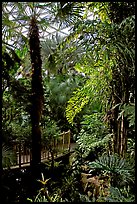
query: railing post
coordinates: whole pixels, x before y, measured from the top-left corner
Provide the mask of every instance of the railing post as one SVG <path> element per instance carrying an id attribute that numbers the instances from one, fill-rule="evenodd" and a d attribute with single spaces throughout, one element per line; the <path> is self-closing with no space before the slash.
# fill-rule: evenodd
<path id="1" fill-rule="evenodd" d="M 55 153 L 55 157 L 57 157 L 57 138 L 54 139 L 54 144 L 55 146 L 54 145 Z"/>
<path id="2" fill-rule="evenodd" d="M 23 151 L 23 155 L 22 153 L 23 159 L 23 165 L 25 162 L 25 154 L 26 156 L 25 148 L 25 144 L 23 140 L 22 146 L 23 145 L 22 149 Z"/>
<path id="3" fill-rule="evenodd" d="M 29 160 L 30 164 L 32 160 L 32 150 L 30 148 L 29 150 L 30 162 Z"/>
<path id="4" fill-rule="evenodd" d="M 53 152 L 48 150 L 45 151 L 45 148 L 43 149 L 44 151 L 41 152 L 42 159 L 47 159 L 49 160 L 51 156 L 51 158 L 54 163 L 54 158 L 58 156 L 59 150 L 63 150 L 61 151 L 64 152 L 64 150 L 68 150 L 70 153 L 71 147 L 71 131 L 69 130 L 66 132 L 64 132 L 60 134 L 60 139 L 59 141 L 56 137 L 53 141 L 53 143 L 52 145 L 53 151 L 56 149 L 58 150 L 54 152 Z M 29 147 L 28 149 L 25 144 L 20 141 L 18 141 L 18 142 L 14 148 L 16 150 L 17 160 L 17 166 L 18 164 L 20 169 L 21 167 L 22 164 L 31 163 L 32 157 L 31 151 Z M 17 149 L 18 147 L 18 151 Z"/>
<path id="5" fill-rule="evenodd" d="M 65 132 L 63 130 L 63 135 L 62 142 L 63 144 L 62 149 L 64 152 L 64 138 Z"/>
<path id="6" fill-rule="evenodd" d="M 28 156 L 29 152 L 28 151 L 28 146 L 26 149 L 26 163 L 28 163 Z"/>
<path id="7" fill-rule="evenodd" d="M 71 139 L 70 129 L 68 132 L 68 149 L 70 152 L 70 137 Z"/>
<path id="8" fill-rule="evenodd" d="M 49 159 L 50 154 L 49 156 L 49 150 L 47 150 L 48 152 L 48 161 Z"/>
<path id="9" fill-rule="evenodd" d="M 16 157 L 16 165 L 18 165 L 18 152 L 17 154 L 18 150 L 18 146 L 17 143 L 15 147 Z"/>
<path id="10" fill-rule="evenodd" d="M 19 142 L 19 168 L 21 168 L 21 142 Z"/>

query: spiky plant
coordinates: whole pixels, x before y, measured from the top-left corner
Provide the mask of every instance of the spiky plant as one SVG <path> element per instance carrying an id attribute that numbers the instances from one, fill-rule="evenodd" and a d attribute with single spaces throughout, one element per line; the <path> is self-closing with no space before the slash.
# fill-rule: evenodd
<path id="1" fill-rule="evenodd" d="M 29 33 L 29 39 L 30 53 L 32 69 L 32 78 L 31 82 L 32 88 L 32 105 L 31 112 L 32 132 L 32 166 L 37 166 L 37 164 L 41 162 L 41 136 L 40 123 L 43 107 L 43 94 L 42 77 L 41 70 L 42 62 L 40 53 L 40 49 L 39 30 L 37 25 L 37 21 L 34 14 L 30 22 Z"/>
<path id="2" fill-rule="evenodd" d="M 2 147 L 2 164 L 3 168 L 12 166 L 16 160 L 16 157 L 14 153 L 10 147 L 9 147 L 5 144 L 3 144 Z"/>
<path id="3" fill-rule="evenodd" d="M 90 168 L 93 169 L 99 169 L 104 173 L 110 175 L 111 179 L 111 184 L 113 185 L 117 185 L 119 180 L 123 182 L 127 182 L 131 181 L 134 182 L 134 175 L 133 177 L 134 169 L 134 165 L 132 165 L 128 162 L 125 159 L 121 158 L 116 154 L 111 155 L 103 154 L 102 156 L 97 159 L 93 162 L 89 163 Z"/>

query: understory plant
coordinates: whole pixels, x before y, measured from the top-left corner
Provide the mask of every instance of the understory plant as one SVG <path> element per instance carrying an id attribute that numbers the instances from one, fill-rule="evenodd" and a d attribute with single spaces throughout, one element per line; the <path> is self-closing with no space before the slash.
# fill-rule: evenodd
<path id="1" fill-rule="evenodd" d="M 89 172 L 91 172 L 95 169 L 101 172 L 100 175 L 101 176 L 106 176 L 110 178 L 110 188 L 108 189 L 108 193 L 109 192 L 107 196 L 104 196 L 100 195 L 97 200 L 97 202 L 134 202 L 134 194 L 132 191 L 131 186 L 135 186 L 134 164 L 127 160 L 123 158 L 119 157 L 119 155 L 115 154 L 113 154 L 109 155 L 105 153 L 100 157 L 94 161 L 88 163 L 90 170 Z"/>
<path id="2" fill-rule="evenodd" d="M 42 187 L 39 191 L 35 198 L 33 199 L 35 200 L 28 198 L 27 199 L 28 201 L 33 202 L 51 202 L 51 199 L 50 199 L 47 186 L 46 186 L 48 181 L 50 180 L 48 179 L 45 180 L 44 177 L 43 173 L 41 174 L 42 176 L 42 180 L 38 180 L 42 185 Z"/>
<path id="3" fill-rule="evenodd" d="M 67 170 L 64 174 L 59 183 L 57 181 L 57 183 L 50 179 L 44 179 L 44 176 L 42 172 L 42 180 L 38 180 L 42 185 L 42 186 L 35 197 L 33 199 L 27 198 L 28 201 L 33 202 L 72 202 L 78 199 L 79 195 L 78 189 L 76 187 L 76 179 L 72 176 L 74 175 L 69 175 L 65 174 L 68 172 L 69 174 L 69 170 Z M 48 185 L 47 186 L 47 181 L 50 184 Z M 52 190 L 50 189 L 49 191 L 49 185 Z"/>
<path id="4" fill-rule="evenodd" d="M 78 136 L 77 137 L 76 143 L 78 144 L 78 148 L 82 151 L 82 154 L 83 158 L 87 157 L 91 151 L 94 152 L 98 149 L 108 148 L 109 145 L 108 145 L 111 140 L 112 134 L 110 134 L 106 125 L 103 121 L 102 118 L 103 118 L 103 114 L 101 113 L 94 113 L 90 115 L 84 115 L 83 120 L 81 123 L 82 127 L 80 132 Z"/>
<path id="5" fill-rule="evenodd" d="M 2 147 L 2 164 L 3 168 L 9 167 L 15 163 L 16 162 L 16 158 L 15 154 L 11 148 L 5 144 L 3 144 Z"/>
<path id="6" fill-rule="evenodd" d="M 61 132 L 59 128 L 54 120 L 50 119 L 50 117 L 48 117 L 44 120 L 46 120 L 46 125 L 47 126 L 43 127 L 42 140 L 42 145 L 45 149 L 46 146 L 46 150 L 50 152 L 51 153 L 52 161 L 52 166 L 54 166 L 54 155 L 57 151 L 57 146 L 56 148 L 55 142 L 56 144 L 58 140 L 59 141 L 60 134 Z"/>
<path id="7" fill-rule="evenodd" d="M 135 202 L 135 196 L 130 192 L 130 188 L 129 186 L 127 187 L 122 188 L 114 187 L 111 186 L 110 188 L 110 192 L 109 196 L 105 198 L 106 197 L 102 198 L 101 197 L 96 201 L 101 202 L 101 201 L 104 202 L 102 201 L 109 202 Z"/>

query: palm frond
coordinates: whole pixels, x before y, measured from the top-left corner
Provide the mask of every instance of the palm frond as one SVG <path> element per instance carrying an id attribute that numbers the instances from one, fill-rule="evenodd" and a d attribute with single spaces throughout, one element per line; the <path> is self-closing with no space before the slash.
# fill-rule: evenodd
<path id="1" fill-rule="evenodd" d="M 110 194 L 108 198 L 107 197 L 106 201 L 111 202 L 134 202 L 135 198 L 135 197 L 127 192 L 124 193 L 126 193 L 126 197 L 124 194 L 119 188 L 115 187 L 112 187 L 111 185 L 110 190 Z"/>
<path id="2" fill-rule="evenodd" d="M 12 165 L 13 165 L 16 159 L 15 155 L 11 148 L 9 147 L 5 144 L 3 144 L 2 147 L 2 163 L 3 169 L 4 167 L 8 167 Z"/>
<path id="3" fill-rule="evenodd" d="M 61 28 L 65 28 L 73 24 L 78 18 L 82 18 L 82 13 L 84 10 L 82 4 L 81 4 L 78 2 L 56 2 L 56 4 L 52 5 L 52 10 L 54 13 L 55 18 L 54 16 L 53 21 L 53 22 L 57 22 L 60 23 Z"/>
<path id="4" fill-rule="evenodd" d="M 128 182 L 128 181 L 132 181 L 133 183 L 133 175 L 134 169 L 134 165 L 129 164 L 125 159 L 121 158 L 116 154 L 108 155 L 105 154 L 103 155 L 93 162 L 89 163 L 90 168 L 100 169 L 106 173 L 116 176 L 120 175 L 122 179 Z"/>

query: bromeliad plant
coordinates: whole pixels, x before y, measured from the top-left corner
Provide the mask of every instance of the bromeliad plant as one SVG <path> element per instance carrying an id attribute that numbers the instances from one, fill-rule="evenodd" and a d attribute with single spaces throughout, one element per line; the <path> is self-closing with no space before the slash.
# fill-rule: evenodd
<path id="1" fill-rule="evenodd" d="M 45 180 L 44 175 L 45 174 L 41 173 L 42 177 L 42 180 L 38 180 L 42 185 L 43 186 L 39 191 L 35 198 L 33 199 L 35 200 L 28 198 L 27 199 L 28 201 L 33 202 L 62 202 L 66 201 L 62 199 L 60 193 L 60 190 L 62 189 L 58 189 L 59 191 L 55 192 L 55 190 L 53 194 L 50 194 L 48 190 L 47 183 L 50 179 L 50 178 Z"/>
<path id="2" fill-rule="evenodd" d="M 41 173 L 42 177 L 42 180 L 38 180 L 43 186 L 39 191 L 37 195 L 34 200 L 34 202 L 51 202 L 51 200 L 49 196 L 48 190 L 46 184 L 47 186 L 47 182 L 51 179 L 50 178 L 45 180 L 43 173 Z M 28 201 L 33 202 L 33 200 L 29 198 L 27 198 Z"/>

